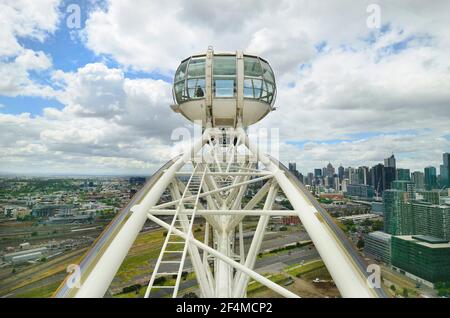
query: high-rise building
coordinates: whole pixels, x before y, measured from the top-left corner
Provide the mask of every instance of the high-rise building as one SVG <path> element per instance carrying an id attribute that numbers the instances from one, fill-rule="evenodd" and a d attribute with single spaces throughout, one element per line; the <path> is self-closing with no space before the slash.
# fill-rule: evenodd
<path id="1" fill-rule="evenodd" d="M 449 164 L 450 160 L 450 153 L 444 153 L 443 156 L 443 163 L 440 167 L 440 178 L 441 182 L 440 186 L 450 188 L 450 168 Z"/>
<path id="2" fill-rule="evenodd" d="M 392 236 L 391 253 L 392 251 L 391 260 L 392 266 L 408 273 L 413 275 L 413 278 L 419 278 L 431 283 L 433 283 L 428 285 L 432 288 L 432 284 L 439 282 L 445 282 L 450 281 L 450 243 L 446 240 L 437 239 L 433 237 L 418 235 L 413 236 Z"/>
<path id="3" fill-rule="evenodd" d="M 344 179 L 349 179 L 349 173 L 348 168 L 344 168 Z"/>
<path id="4" fill-rule="evenodd" d="M 313 172 L 312 174 L 311 172 L 307 174 L 307 184 L 309 185 L 313 185 L 314 177 Z"/>
<path id="5" fill-rule="evenodd" d="M 298 179 L 303 182 L 304 181 L 300 180 L 300 175 L 301 175 L 297 169 L 296 168 L 296 163 L 289 163 L 289 171 Z"/>
<path id="6" fill-rule="evenodd" d="M 439 205 L 439 196 L 434 196 L 438 192 L 420 192 L 419 195 L 414 195 L 413 183 L 406 181 L 395 181 L 393 184 L 394 189 L 384 191 L 383 196 L 384 222 L 384 228 L 385 232 L 393 235 L 428 235 L 445 239 L 450 239 L 450 206 L 446 205 Z M 431 195 L 425 201 L 424 197 L 427 193 Z M 415 200 L 414 197 L 420 200 L 420 201 Z"/>
<path id="7" fill-rule="evenodd" d="M 334 179 L 333 185 L 334 183 L 334 189 L 336 192 L 340 191 L 341 185 L 341 183 L 338 176 L 336 175 L 335 174 L 333 179 Z"/>
<path id="8" fill-rule="evenodd" d="M 416 171 L 411 174 L 411 178 L 412 182 L 414 182 L 416 189 L 424 189 L 424 173 L 419 171 Z"/>
<path id="9" fill-rule="evenodd" d="M 396 172 L 396 180 L 403 180 L 407 181 L 411 180 L 410 173 L 410 169 L 398 168 Z"/>
<path id="10" fill-rule="evenodd" d="M 384 159 L 384 166 L 387 167 L 391 167 L 395 169 L 396 167 L 396 160 L 394 156 L 394 154 L 393 154 L 388 158 Z"/>
<path id="11" fill-rule="evenodd" d="M 334 177 L 332 176 L 328 176 L 324 178 L 325 186 L 328 189 L 333 188 L 333 190 L 335 186 L 334 183 Z"/>
<path id="12" fill-rule="evenodd" d="M 383 191 L 388 190 L 386 189 L 391 189 L 391 185 L 392 183 L 395 179 L 396 175 L 396 171 L 395 167 L 386 167 L 386 165 L 383 169 Z"/>
<path id="13" fill-rule="evenodd" d="M 327 167 L 326 168 L 327 173 L 326 176 L 331 177 L 333 177 L 335 173 L 335 169 L 331 163 L 328 163 Z"/>
<path id="14" fill-rule="evenodd" d="M 431 190 L 436 188 L 437 186 L 437 181 L 436 168 L 431 166 L 424 168 L 424 179 L 425 189 L 427 190 Z"/>
<path id="15" fill-rule="evenodd" d="M 317 178 L 321 178 L 322 176 L 322 169 L 318 168 L 320 169 L 314 169 L 314 177 Z"/>
<path id="16" fill-rule="evenodd" d="M 375 192 L 378 197 L 382 195 L 384 182 L 383 181 L 383 171 L 384 165 L 380 163 L 375 166 L 371 168 L 371 174 L 372 186 L 374 187 L 375 191 Z"/>
<path id="17" fill-rule="evenodd" d="M 412 218 L 411 211 L 408 205 L 408 195 L 405 191 L 397 190 L 387 190 L 383 192 L 384 216 L 384 231 L 389 234 L 394 235 L 406 235 L 413 234 L 413 222 Z"/>
<path id="18" fill-rule="evenodd" d="M 370 183 L 370 177 L 369 168 L 365 166 L 361 166 L 363 167 L 359 167 L 357 171 L 358 175 L 358 184 L 367 185 L 371 184 Z"/>
<path id="19" fill-rule="evenodd" d="M 426 203 L 415 202 L 411 204 L 411 209 L 413 220 L 413 234 L 429 235 L 435 237 L 450 240 L 450 206 L 437 205 Z"/>
<path id="20" fill-rule="evenodd" d="M 349 180 L 345 178 L 344 178 L 341 183 L 341 191 L 343 192 L 347 192 L 347 188 L 349 184 Z"/>
<path id="21" fill-rule="evenodd" d="M 349 180 L 349 184 L 355 184 L 353 185 L 359 184 L 359 180 L 357 170 L 354 168 L 350 167 L 348 168 Z"/>
<path id="22" fill-rule="evenodd" d="M 392 189 L 395 190 L 400 190 L 406 192 L 408 195 L 408 200 L 410 201 L 415 199 L 415 184 L 411 181 L 400 180 L 396 180 L 392 182 Z"/>
<path id="23" fill-rule="evenodd" d="M 297 170 L 296 167 L 296 163 L 289 163 L 288 166 L 290 172 L 295 172 Z"/>
<path id="24" fill-rule="evenodd" d="M 345 174 L 345 169 L 342 165 L 338 167 L 338 174 L 339 180 L 341 183 L 344 178 Z"/>

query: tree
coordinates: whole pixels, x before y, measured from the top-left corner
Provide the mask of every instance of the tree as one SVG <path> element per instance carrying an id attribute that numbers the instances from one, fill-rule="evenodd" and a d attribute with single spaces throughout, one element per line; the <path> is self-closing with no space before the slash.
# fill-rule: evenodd
<path id="1" fill-rule="evenodd" d="M 140 284 L 136 284 L 134 285 L 133 285 L 125 287 L 122 289 L 122 293 L 127 293 L 134 292 L 134 291 L 138 293 L 142 286 Z"/>
<path id="2" fill-rule="evenodd" d="M 155 278 L 154 283 L 156 285 L 163 285 L 166 281 L 166 277 L 162 276 L 161 277 Z"/>
<path id="3" fill-rule="evenodd" d="M 391 285 L 390 288 L 391 290 L 395 292 L 396 290 L 396 289 L 395 285 Z"/>
<path id="4" fill-rule="evenodd" d="M 404 298 L 408 298 L 409 292 L 407 288 L 403 288 L 403 296 Z"/>
<path id="5" fill-rule="evenodd" d="M 364 240 L 360 239 L 361 240 L 358 240 L 357 244 L 357 248 L 359 249 L 363 248 L 365 243 L 364 244 Z"/>
<path id="6" fill-rule="evenodd" d="M 449 293 L 449 291 L 445 289 L 438 289 L 438 296 L 443 297 L 443 296 L 447 296 Z"/>

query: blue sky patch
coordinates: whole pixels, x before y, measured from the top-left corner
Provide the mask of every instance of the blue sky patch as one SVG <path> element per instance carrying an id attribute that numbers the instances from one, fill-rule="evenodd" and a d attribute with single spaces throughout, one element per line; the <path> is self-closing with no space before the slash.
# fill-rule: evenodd
<path id="1" fill-rule="evenodd" d="M 8 97 L 0 95 L 0 102 L 4 107 L 0 108 L 0 113 L 14 114 L 29 113 L 33 116 L 42 115 L 43 109 L 49 107 L 57 108 L 61 110 L 65 106 L 54 99 L 47 99 L 39 97 L 20 96 L 14 97 Z"/>

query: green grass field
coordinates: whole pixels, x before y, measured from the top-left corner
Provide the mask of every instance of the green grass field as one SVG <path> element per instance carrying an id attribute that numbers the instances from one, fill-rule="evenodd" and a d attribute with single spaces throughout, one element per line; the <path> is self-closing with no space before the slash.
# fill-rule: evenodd
<path id="1" fill-rule="evenodd" d="M 259 292 L 265 289 L 267 289 L 267 287 L 260 283 L 252 280 L 251 282 L 250 280 L 247 290 L 247 294 L 250 295 L 254 293 Z M 268 274 L 263 275 L 270 280 L 276 283 L 280 284 L 288 279 L 288 277 L 284 274 L 278 274 L 274 275 Z"/>
<path id="2" fill-rule="evenodd" d="M 15 295 L 15 297 L 20 298 L 49 298 L 58 287 L 61 283 L 62 282 L 57 282 L 55 283 L 50 284 L 37 288 L 36 288 L 27 292 L 19 293 Z"/>
<path id="3" fill-rule="evenodd" d="M 309 263 L 308 263 L 302 266 L 296 265 L 291 266 L 286 269 L 285 268 L 285 272 L 293 276 L 298 277 L 302 275 L 316 270 L 321 268 L 325 266 L 323 262 L 324 261 L 318 260 L 320 261 L 316 261 Z"/>

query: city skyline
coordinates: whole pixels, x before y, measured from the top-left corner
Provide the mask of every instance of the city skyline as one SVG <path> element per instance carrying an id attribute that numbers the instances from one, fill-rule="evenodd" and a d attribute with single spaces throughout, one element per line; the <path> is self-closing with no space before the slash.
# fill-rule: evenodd
<path id="1" fill-rule="evenodd" d="M 381 163 L 381 164 L 385 165 L 384 160 L 388 159 L 386 158 L 380 160 L 374 164 L 360 164 L 353 166 L 348 166 L 341 163 L 337 165 L 338 164 L 333 164 L 333 161 L 328 161 L 320 167 L 318 166 L 312 169 L 307 171 L 302 169 L 294 160 L 289 163 L 295 163 L 298 172 L 302 173 L 304 175 L 311 172 L 315 172 L 313 170 L 326 168 L 327 164 L 331 163 L 331 164 L 336 170 L 337 175 L 337 168 L 341 167 L 348 168 L 353 168 L 366 167 L 371 168 L 377 164 Z M 443 155 L 447 154 L 449 153 L 445 152 L 441 154 L 441 161 L 434 166 L 430 164 L 418 169 L 412 169 L 406 166 L 400 165 L 398 159 L 399 158 L 395 157 L 396 163 L 396 169 L 406 169 L 410 170 L 410 174 L 417 171 L 424 172 L 425 168 L 430 167 L 435 167 L 438 176 L 440 173 L 440 168 L 443 164 Z"/>

